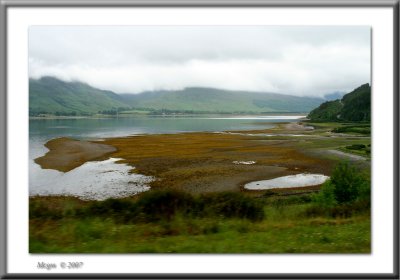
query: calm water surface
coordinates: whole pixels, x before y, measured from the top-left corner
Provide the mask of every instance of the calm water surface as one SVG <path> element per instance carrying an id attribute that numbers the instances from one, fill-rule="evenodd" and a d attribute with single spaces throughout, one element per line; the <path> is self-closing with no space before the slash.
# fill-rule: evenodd
<path id="1" fill-rule="evenodd" d="M 38 119 L 29 121 L 29 134 L 30 152 L 31 156 L 36 157 L 41 156 L 46 149 L 42 145 L 50 139 L 61 137 L 69 137 L 79 139 L 94 139 L 144 134 L 176 133 L 185 132 L 212 131 L 250 130 L 270 128 L 274 126 L 274 123 L 294 121 L 303 116 L 214 116 L 189 117 L 135 117 L 92 119 Z"/>

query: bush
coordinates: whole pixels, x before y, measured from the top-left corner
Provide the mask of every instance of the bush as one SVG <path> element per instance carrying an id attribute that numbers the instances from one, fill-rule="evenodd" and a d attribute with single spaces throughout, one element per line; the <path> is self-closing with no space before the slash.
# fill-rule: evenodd
<path id="1" fill-rule="evenodd" d="M 31 201 L 29 204 L 29 219 L 39 218 L 40 219 L 44 219 L 55 220 L 60 219 L 64 216 L 63 215 L 62 211 L 59 209 L 50 209 L 46 204 L 39 201 Z"/>
<path id="2" fill-rule="evenodd" d="M 101 215 L 107 215 L 120 214 L 125 211 L 133 207 L 133 202 L 128 201 L 119 199 L 118 199 L 111 198 L 103 201 L 96 201 L 89 205 L 87 209 L 86 210 L 86 214 L 90 214 L 98 216 Z"/>
<path id="3" fill-rule="evenodd" d="M 368 191 L 369 193 L 369 182 L 356 168 L 351 166 L 347 162 L 338 164 L 334 170 L 330 179 L 330 183 L 333 185 L 333 189 L 334 197 L 337 203 L 341 204 L 355 201 L 362 194 L 365 196 Z"/>
<path id="4" fill-rule="evenodd" d="M 134 201 L 119 199 L 112 198 L 102 201 L 96 201 L 91 203 L 85 208 L 80 211 L 76 212 L 76 216 L 99 216 L 110 217 L 114 218 L 118 221 L 123 222 L 132 221 L 137 215 L 138 210 L 136 205 Z"/>
<path id="5" fill-rule="evenodd" d="M 368 208 L 370 204 L 370 180 L 356 169 L 357 168 L 351 166 L 347 163 L 340 163 L 335 168 L 330 179 L 323 184 L 319 193 L 313 196 L 314 205 L 305 213 L 312 216 L 320 214 L 328 214 L 334 217 L 339 216 L 346 217 L 352 215 L 355 206 L 357 206 L 357 213 Z M 320 211 L 319 211 L 315 208 L 320 208 Z"/>
<path id="6" fill-rule="evenodd" d="M 138 210 L 145 220 L 150 221 L 155 221 L 163 219 L 170 220 L 178 211 L 182 214 L 186 215 L 190 213 L 192 207 L 196 208 L 195 201 L 193 197 L 187 193 L 182 192 L 178 191 L 168 190 L 157 190 L 145 193 L 141 196 L 137 203 Z"/>
<path id="7" fill-rule="evenodd" d="M 308 194 L 301 194 L 303 195 L 298 195 L 279 197 L 277 198 L 272 201 L 271 200 L 271 205 L 278 208 L 283 207 L 290 205 L 297 204 L 303 204 L 308 203 L 312 201 L 312 196 Z"/>
<path id="8" fill-rule="evenodd" d="M 362 144 L 352 144 L 354 145 L 346 146 L 346 149 L 355 150 L 362 150 L 366 148 L 366 146 Z"/>
<path id="9" fill-rule="evenodd" d="M 185 216 L 197 217 L 214 216 L 221 216 L 225 218 L 242 218 L 255 221 L 263 219 L 264 215 L 263 206 L 254 199 L 247 197 L 240 193 L 225 192 L 219 193 L 213 193 L 205 194 L 195 197 L 187 193 L 173 190 L 156 190 L 143 194 L 139 199 L 137 203 L 138 212 L 142 219 L 148 221 L 171 220 L 174 215 L 178 214 Z"/>
<path id="10" fill-rule="evenodd" d="M 202 204 L 205 205 L 204 211 L 209 213 L 227 218 L 231 218 L 235 217 L 248 219 L 254 221 L 262 220 L 264 217 L 264 213 L 263 206 L 258 202 L 254 199 L 247 197 L 240 193 L 226 192 L 218 193 L 204 195 L 201 198 Z"/>
<path id="11" fill-rule="evenodd" d="M 262 220 L 264 217 L 264 212 L 263 205 L 256 199 L 246 196 L 241 193 L 212 193 L 195 196 L 184 192 L 166 189 L 168 190 L 153 190 L 142 194 L 135 198 L 126 198 L 116 199 L 112 198 L 102 201 L 90 201 L 79 207 L 75 206 L 67 209 L 53 207 L 45 202 L 37 201 L 31 201 L 29 212 L 30 218 L 62 219 L 66 217 L 89 218 L 97 217 L 108 218 L 120 223 L 145 222 L 153 222 L 158 221 L 169 223 L 175 216 L 196 218 L 197 217 L 218 217 L 248 219 L 252 221 Z M 215 227 L 211 227 L 210 232 L 215 231 Z"/>
<path id="12" fill-rule="evenodd" d="M 338 127 L 333 129 L 332 132 L 337 133 L 356 133 L 368 135 L 372 132 L 371 131 L 370 125 L 363 125 L 359 124 L 358 126 L 348 126 Z"/>
<path id="13" fill-rule="evenodd" d="M 331 207 L 321 207 L 320 205 L 314 204 L 307 208 L 304 214 L 309 217 L 327 216 L 335 218 L 346 218 L 350 217 L 354 214 L 360 213 L 364 213 L 370 209 L 370 201 L 364 200 L 359 200 L 349 204 L 345 204 L 339 205 L 337 204 Z"/>

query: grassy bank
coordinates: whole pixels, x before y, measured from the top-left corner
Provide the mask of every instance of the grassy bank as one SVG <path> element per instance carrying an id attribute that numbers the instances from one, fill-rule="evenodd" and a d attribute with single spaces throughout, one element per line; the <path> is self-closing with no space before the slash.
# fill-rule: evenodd
<path id="1" fill-rule="evenodd" d="M 185 194 L 184 203 L 175 201 L 176 211 L 168 214 L 161 210 L 148 216 L 146 206 L 152 205 L 163 192 L 154 192 L 150 195 L 100 202 L 91 202 L 65 197 L 38 197 L 30 199 L 31 216 L 30 221 L 30 253 L 37 253 L 252 253 L 369 253 L 371 236 L 369 208 L 365 206 L 335 207 L 324 212 L 316 211 L 310 194 L 289 196 L 284 196 L 269 192 L 264 195 L 250 197 L 242 193 L 233 195 L 209 194 L 205 196 L 194 196 Z M 208 202 L 206 213 L 200 212 L 196 214 L 195 203 Z M 244 212 L 253 214 L 240 215 Z M 154 209 L 162 209 L 162 205 Z"/>

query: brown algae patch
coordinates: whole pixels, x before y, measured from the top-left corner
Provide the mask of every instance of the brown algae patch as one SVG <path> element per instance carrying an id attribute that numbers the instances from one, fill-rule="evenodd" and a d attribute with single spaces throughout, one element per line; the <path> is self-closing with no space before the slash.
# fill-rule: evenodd
<path id="1" fill-rule="evenodd" d="M 44 169 L 54 169 L 63 172 L 67 172 L 83 164 L 88 161 L 106 159 L 106 156 L 116 151 L 115 147 L 109 145 L 85 141 L 81 141 L 63 137 L 50 140 L 44 145 L 50 150 L 43 156 L 35 159 L 35 162 L 40 165 Z"/>
<path id="2" fill-rule="evenodd" d="M 300 172 L 329 172 L 331 163 L 311 156 L 296 149 L 296 141 L 276 141 L 257 140 L 253 137 L 241 135 L 218 133 L 182 133 L 180 134 L 166 134 L 142 135 L 131 137 L 111 138 L 101 142 L 115 147 L 117 151 L 112 154 L 113 157 L 122 158 L 121 163 L 125 163 L 135 167 L 134 172 L 148 176 L 153 176 L 158 179 L 150 183 L 151 188 L 173 188 L 192 192 L 239 191 L 244 184 L 251 181 L 270 179 L 281 176 L 290 175 Z M 257 163 L 249 165 L 238 165 L 234 161 L 254 161 Z"/>

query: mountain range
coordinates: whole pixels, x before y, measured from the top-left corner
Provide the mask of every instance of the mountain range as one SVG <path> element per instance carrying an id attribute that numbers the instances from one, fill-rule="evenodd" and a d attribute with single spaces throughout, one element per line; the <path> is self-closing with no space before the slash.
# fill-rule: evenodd
<path id="1" fill-rule="evenodd" d="M 322 103 L 326 99 L 311 97 L 301 97 L 289 95 L 265 92 L 235 91 L 201 87 L 191 87 L 181 90 L 169 91 L 165 90 L 144 92 L 137 94 L 117 94 L 111 91 L 98 89 L 82 82 L 66 82 L 53 77 L 42 77 L 41 79 L 29 79 L 29 111 L 31 116 L 42 114 L 71 115 L 91 115 L 101 112 L 137 110 L 152 112 L 215 113 L 276 113 L 295 112 L 307 113 Z"/>

